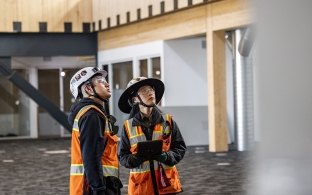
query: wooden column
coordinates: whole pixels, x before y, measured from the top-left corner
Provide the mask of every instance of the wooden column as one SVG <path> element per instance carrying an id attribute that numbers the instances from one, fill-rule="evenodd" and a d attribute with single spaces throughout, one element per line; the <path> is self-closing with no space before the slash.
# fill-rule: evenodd
<path id="1" fill-rule="evenodd" d="M 213 25 L 213 18 L 211 14 L 211 6 L 207 6 L 207 43 L 208 73 L 208 112 L 209 134 L 209 152 L 223 152 L 228 151 L 228 132 L 227 121 L 226 98 L 226 76 L 225 53 L 225 30 L 214 31 L 212 27 Z"/>

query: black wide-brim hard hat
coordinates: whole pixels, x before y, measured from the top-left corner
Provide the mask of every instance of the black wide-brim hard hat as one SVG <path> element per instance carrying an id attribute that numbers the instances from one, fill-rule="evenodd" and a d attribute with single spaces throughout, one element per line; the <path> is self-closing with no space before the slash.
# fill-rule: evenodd
<path id="1" fill-rule="evenodd" d="M 139 81 L 130 86 L 124 91 L 120 97 L 118 102 L 118 106 L 121 111 L 125 113 L 130 113 L 132 107 L 129 103 L 129 99 L 131 100 L 132 97 L 137 93 L 138 89 L 144 86 L 149 86 L 153 87 L 155 91 L 156 103 L 157 104 L 158 104 L 162 97 L 165 89 L 164 84 L 161 80 L 152 78 L 146 78 L 146 79 Z"/>

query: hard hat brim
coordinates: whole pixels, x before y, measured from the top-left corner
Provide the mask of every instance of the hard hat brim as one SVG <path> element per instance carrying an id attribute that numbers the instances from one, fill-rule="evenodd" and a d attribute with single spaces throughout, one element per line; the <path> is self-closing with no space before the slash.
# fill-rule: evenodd
<path id="1" fill-rule="evenodd" d="M 103 70 L 100 70 L 98 71 L 94 74 L 99 74 L 99 73 L 104 77 L 106 77 L 108 75 L 107 71 Z"/>
<path id="2" fill-rule="evenodd" d="M 121 95 L 118 102 L 118 106 L 121 111 L 125 113 L 130 113 L 132 106 L 130 105 L 128 100 L 133 97 L 134 93 L 135 93 L 139 90 L 138 89 L 146 85 L 151 86 L 155 89 L 156 103 L 157 104 L 159 103 L 164 93 L 165 88 L 164 84 L 161 80 L 152 78 L 146 78 L 148 79 L 141 80 L 127 88 Z"/>

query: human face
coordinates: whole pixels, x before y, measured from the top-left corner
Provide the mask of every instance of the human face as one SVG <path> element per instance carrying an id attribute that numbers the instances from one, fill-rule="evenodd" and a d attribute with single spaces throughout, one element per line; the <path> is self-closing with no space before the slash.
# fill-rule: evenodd
<path id="1" fill-rule="evenodd" d="M 153 87 L 149 86 L 144 86 L 140 88 L 139 89 L 137 93 L 139 95 L 143 102 L 144 103 L 148 105 L 152 105 L 156 103 L 155 91 Z"/>
<path id="2" fill-rule="evenodd" d="M 99 75 L 94 77 L 93 76 L 92 81 L 93 85 L 96 92 L 101 98 L 106 99 L 110 98 L 111 97 L 111 93 L 108 82 L 106 80 L 103 76 Z"/>

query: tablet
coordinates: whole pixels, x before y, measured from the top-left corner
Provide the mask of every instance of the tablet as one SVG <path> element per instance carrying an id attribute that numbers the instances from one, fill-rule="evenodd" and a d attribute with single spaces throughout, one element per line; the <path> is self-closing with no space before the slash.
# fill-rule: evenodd
<path id="1" fill-rule="evenodd" d="M 162 153 L 162 149 L 163 141 L 161 140 L 152 140 L 150 141 L 138 142 L 137 147 L 137 155 L 140 156 L 144 157 L 149 158 L 156 155 L 160 155 Z"/>

